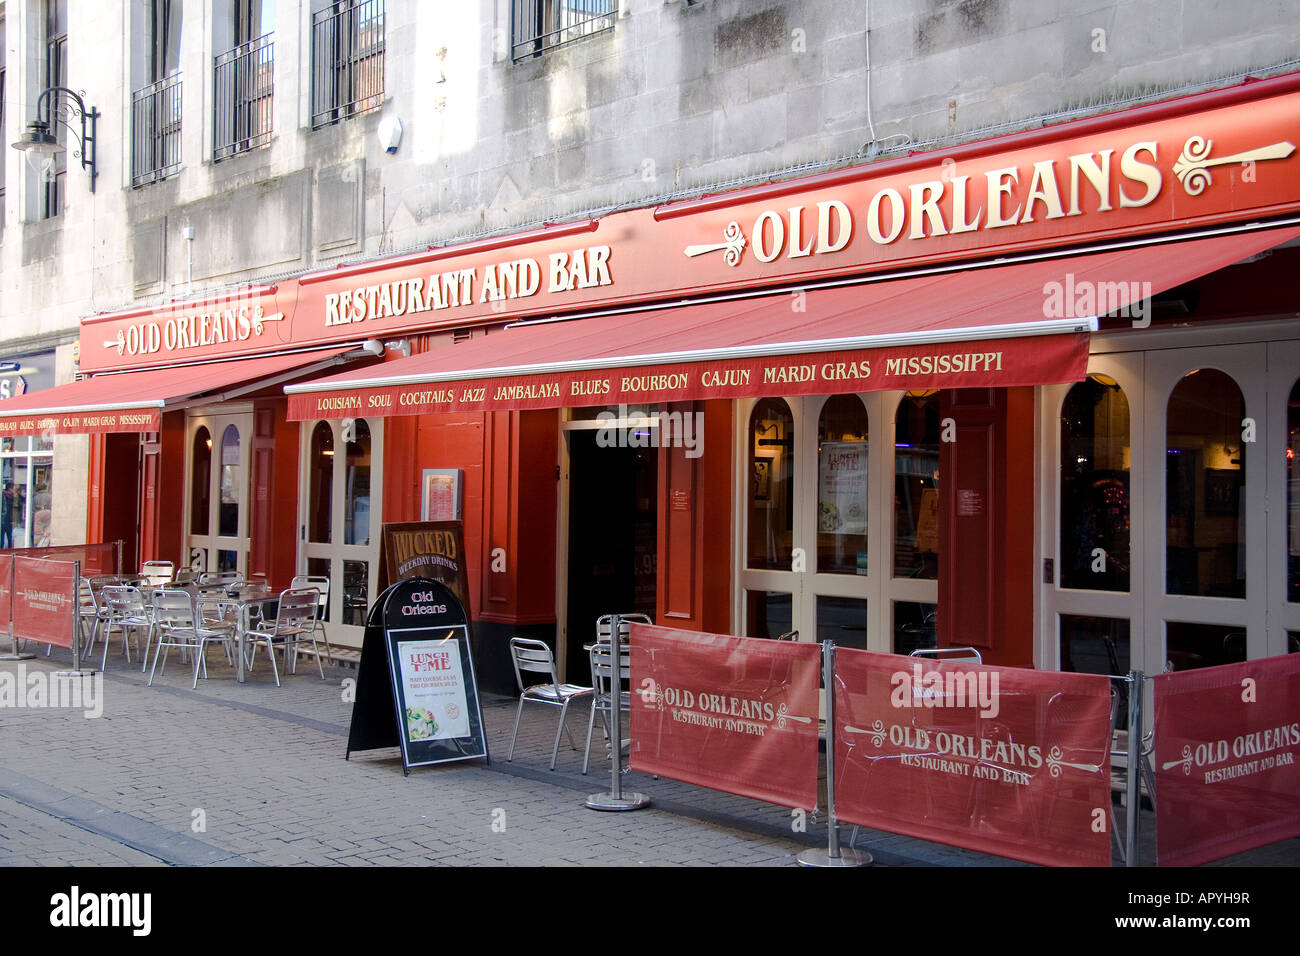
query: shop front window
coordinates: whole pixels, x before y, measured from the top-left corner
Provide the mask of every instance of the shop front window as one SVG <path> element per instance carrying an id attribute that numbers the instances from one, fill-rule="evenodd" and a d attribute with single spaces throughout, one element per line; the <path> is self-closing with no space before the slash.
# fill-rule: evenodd
<path id="1" fill-rule="evenodd" d="M 828 398 L 820 414 L 818 428 L 817 542 L 817 571 L 846 574 L 867 574 L 868 567 L 868 415 L 861 399 L 853 395 L 841 395 Z"/>
<path id="2" fill-rule="evenodd" d="M 230 424 L 223 433 L 221 453 L 219 535 L 226 537 L 234 537 L 239 535 L 239 514 L 241 503 L 240 458 L 240 439 L 238 427 Z"/>
<path id="3" fill-rule="evenodd" d="M 331 532 L 332 491 L 334 443 L 330 423 L 322 421 L 317 424 L 313 431 L 310 445 L 309 476 L 309 500 L 308 523 L 309 541 L 328 544 L 332 539 Z"/>
<path id="4" fill-rule="evenodd" d="M 349 439 L 345 430 L 347 452 L 345 477 L 346 487 L 346 501 L 344 515 L 344 543 L 350 545 L 368 545 L 370 538 L 370 497 L 371 441 L 370 432 L 365 420 L 356 420 L 352 427 L 353 435 Z"/>
<path id="5" fill-rule="evenodd" d="M 901 399 L 897 410 L 895 432 L 894 575 L 901 578 L 937 579 L 939 551 L 939 451 L 940 429 L 938 392 L 909 393 Z"/>
<path id="6" fill-rule="evenodd" d="M 201 426 L 196 430 L 193 445 L 191 487 L 191 535 L 207 535 L 209 531 L 210 488 L 211 476 L 212 436 L 206 427 Z"/>
<path id="7" fill-rule="evenodd" d="M 1246 447 L 1241 434 L 1246 413 L 1243 393 L 1232 378 L 1218 369 L 1198 369 L 1186 375 L 1174 389 L 1168 402 L 1166 448 L 1166 548 L 1167 594 L 1236 598 L 1246 597 Z"/>
<path id="8" fill-rule="evenodd" d="M 792 566 L 794 514 L 793 472 L 795 449 L 793 416 L 787 403 L 780 399 L 764 399 L 755 406 L 750 418 L 749 437 L 748 538 L 747 567 L 755 569 L 790 570 Z"/>
<path id="9" fill-rule="evenodd" d="M 746 636 L 774 639 L 793 631 L 793 594 L 785 592 L 746 590 L 746 615 L 747 627 Z"/>
<path id="10" fill-rule="evenodd" d="M 1061 413 L 1060 510 L 1060 587 L 1112 591 L 1130 590 L 1130 530 L 1129 499 L 1131 450 L 1129 404 L 1124 393 L 1115 380 L 1094 375 L 1070 389 Z"/>
<path id="11" fill-rule="evenodd" d="M 53 458 L 49 451 L 52 446 L 51 439 L 21 436 L 0 440 L 0 548 L 46 547 L 52 543 Z"/>

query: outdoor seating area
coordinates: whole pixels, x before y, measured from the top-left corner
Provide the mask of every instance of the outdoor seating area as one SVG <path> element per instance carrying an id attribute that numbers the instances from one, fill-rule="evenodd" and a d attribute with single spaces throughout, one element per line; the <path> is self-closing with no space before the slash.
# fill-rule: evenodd
<path id="1" fill-rule="evenodd" d="M 613 615 L 602 615 L 597 620 L 596 641 L 583 647 L 588 653 L 593 684 L 588 686 L 560 682 L 553 651 L 545 642 L 515 637 L 510 640 L 510 648 L 519 694 L 514 731 L 507 761 L 512 760 L 524 703 L 534 703 L 560 707 L 560 715 L 552 750 L 551 770 L 555 770 L 561 734 L 568 732 L 571 747 L 578 749 L 566 722 L 569 706 L 573 701 L 586 700 L 590 703 L 582 773 L 588 773 L 592 738 L 597 714 L 601 716 L 605 742 L 612 738 L 611 712 L 613 696 L 611 691 L 615 667 L 611 636 Z M 629 640 L 631 623 L 654 624 L 650 616 L 638 613 L 620 614 L 618 676 L 620 709 L 624 713 L 630 713 L 630 657 Z M 524 673 L 544 674 L 549 680 L 529 685 L 525 684 Z M 620 728 L 625 732 L 629 724 L 623 723 Z"/>
<path id="2" fill-rule="evenodd" d="M 171 562 L 149 561 L 134 575 L 100 575 L 79 578 L 78 622 L 81 659 L 96 662 L 101 671 L 108 665 L 110 646 L 120 639 L 122 656 L 128 664 L 138 659 L 141 672 L 149 672 L 149 685 L 165 670 L 173 649 L 182 664 L 193 669 L 192 687 L 208 676 L 208 645 L 219 645 L 236 681 L 242 683 L 253 670 L 257 650 L 266 648 L 274 681 L 279 687 L 281 673 L 293 674 L 300 654 L 311 654 L 316 658 L 320 679 L 325 679 L 324 665 L 332 661 L 324 617 L 328 603 L 328 581 L 304 576 L 294 577 L 291 587 L 276 592 L 265 574 L 243 574 L 225 571 L 197 574 L 189 569 L 177 570 Z"/>

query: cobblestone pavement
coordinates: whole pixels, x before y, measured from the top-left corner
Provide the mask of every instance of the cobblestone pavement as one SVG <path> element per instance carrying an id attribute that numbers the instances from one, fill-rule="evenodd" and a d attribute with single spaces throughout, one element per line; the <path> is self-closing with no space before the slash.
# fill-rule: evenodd
<path id="1" fill-rule="evenodd" d="M 139 669 L 111 656 L 103 682 L 104 716 L 87 720 L 79 710 L 0 709 L 0 864 L 350 865 L 793 865 L 799 851 L 826 844 L 825 819 L 811 819 L 802 833 L 788 809 L 633 772 L 624 776 L 624 787 L 651 795 L 653 808 L 632 813 L 597 813 L 583 807 L 584 795 L 610 789 L 605 744 L 593 742 L 592 772 L 580 774 L 587 713 L 580 709 L 568 718 L 578 750 L 562 742 L 556 773 L 548 770 L 557 711 L 526 707 L 513 762 L 505 761 L 516 707 L 513 699 L 487 696 L 483 705 L 493 759 L 420 768 L 404 778 L 396 749 L 344 756 L 350 709 L 342 683 L 356 671 L 335 667 L 323 682 L 307 662 L 278 689 L 263 664 L 240 686 L 216 648 L 209 651 L 210 677 L 191 690 L 189 669 L 174 664 L 148 688 Z M 885 866 L 1021 866 L 1011 861 L 896 835 L 865 830 L 858 841 Z M 1224 862 L 1257 865 L 1300 865 L 1300 840 L 1289 840 Z M 67 667 L 66 651 L 23 663 L 31 671 Z M 1142 859 L 1154 860 L 1154 821 L 1145 813 Z"/>

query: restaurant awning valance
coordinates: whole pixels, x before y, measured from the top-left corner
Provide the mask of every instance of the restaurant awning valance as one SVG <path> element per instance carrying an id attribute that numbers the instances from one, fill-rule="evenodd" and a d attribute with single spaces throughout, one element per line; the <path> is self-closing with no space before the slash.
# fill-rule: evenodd
<path id="1" fill-rule="evenodd" d="M 616 314 L 531 323 L 412 357 L 287 387 L 290 420 L 488 410 L 617 405 L 791 394 L 824 394 L 878 390 L 1022 386 L 1082 380 L 1086 371 L 1089 332 L 1097 329 L 1096 319 L 1300 235 L 1295 228 L 1274 229 L 999 264 L 811 290 L 640 309 Z"/>
<path id="2" fill-rule="evenodd" d="M 327 349 L 101 375 L 0 401 L 0 436 L 64 433 L 143 432 L 159 431 L 162 412 L 195 399 L 218 401 L 233 397 L 232 390 L 242 394 L 284 382 L 286 376 L 298 377 L 338 364 L 354 346 Z"/>

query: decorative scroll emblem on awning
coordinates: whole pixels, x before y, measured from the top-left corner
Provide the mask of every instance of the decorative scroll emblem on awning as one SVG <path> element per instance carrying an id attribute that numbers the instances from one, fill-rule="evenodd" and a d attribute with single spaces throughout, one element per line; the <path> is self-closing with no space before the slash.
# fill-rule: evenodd
<path id="1" fill-rule="evenodd" d="M 746 240 L 739 224 L 734 220 L 728 224 L 724 232 L 724 241 L 720 243 L 691 245 L 684 250 L 686 256 L 693 257 L 717 251 L 724 251 L 724 263 L 731 267 L 736 267 L 739 263 L 746 244 Z"/>
<path id="2" fill-rule="evenodd" d="M 1212 166 L 1288 158 L 1295 149 L 1293 144 L 1286 141 L 1220 158 L 1209 159 L 1213 141 L 1199 136 L 1192 136 L 1186 142 L 1178 159 L 1173 166 L 1173 171 L 1189 196 L 1199 196 L 1206 186 L 1213 182 L 1208 167 Z"/>

